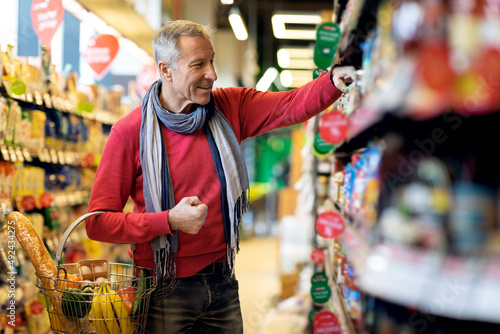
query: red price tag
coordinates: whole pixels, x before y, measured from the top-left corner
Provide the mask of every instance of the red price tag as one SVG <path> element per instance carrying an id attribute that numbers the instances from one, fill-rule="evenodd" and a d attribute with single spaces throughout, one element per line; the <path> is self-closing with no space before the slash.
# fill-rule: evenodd
<path id="1" fill-rule="evenodd" d="M 36 207 L 36 200 L 34 196 L 30 195 L 27 195 L 22 198 L 21 203 L 22 207 L 27 211 L 30 211 L 35 209 Z"/>
<path id="2" fill-rule="evenodd" d="M 321 118 L 319 126 L 319 133 L 321 137 L 326 142 L 333 144 L 338 144 L 344 141 L 346 137 L 349 126 L 349 120 L 347 116 L 337 111 L 333 111 L 326 114 Z"/>
<path id="3" fill-rule="evenodd" d="M 323 310 L 316 314 L 313 321 L 313 328 L 314 334 L 343 334 L 337 317 L 333 312 L 327 310 Z"/>
<path id="4" fill-rule="evenodd" d="M 39 201 L 43 208 L 47 208 L 50 207 L 53 201 L 53 197 L 51 193 L 49 192 L 44 192 L 40 197 Z"/>
<path id="5" fill-rule="evenodd" d="M 336 212 L 329 211 L 321 214 L 317 217 L 316 224 L 316 228 L 319 235 L 324 238 L 334 238 L 340 236 L 344 230 L 345 226 L 344 221 L 340 214 Z"/>
<path id="6" fill-rule="evenodd" d="M 31 314 L 33 315 L 37 315 L 42 313 L 44 309 L 44 308 L 43 304 L 39 301 L 33 301 L 29 306 Z"/>
<path id="7" fill-rule="evenodd" d="M 311 259 L 313 263 L 318 264 L 318 265 L 323 263 L 325 259 L 325 254 L 323 250 L 324 249 L 317 248 L 315 249 L 314 249 L 311 255 Z"/>
<path id="8" fill-rule="evenodd" d="M 64 10 L 62 0 L 33 0 L 31 7 L 31 19 L 33 28 L 41 43 L 43 45 L 50 51 L 50 44 L 53 37 L 63 20 L 64 14 Z"/>
<path id="9" fill-rule="evenodd" d="M 94 71 L 98 78 L 102 78 L 107 72 L 112 62 L 115 58 L 119 50 L 119 43 L 116 37 L 112 35 L 106 34 L 103 34 L 92 37 L 90 40 L 88 46 L 83 55 L 83 57 L 87 63 L 92 69 Z"/>

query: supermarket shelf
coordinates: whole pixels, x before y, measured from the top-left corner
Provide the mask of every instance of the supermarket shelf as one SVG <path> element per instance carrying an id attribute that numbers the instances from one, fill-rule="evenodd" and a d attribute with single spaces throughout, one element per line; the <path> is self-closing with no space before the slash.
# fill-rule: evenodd
<path id="1" fill-rule="evenodd" d="M 329 283 L 332 292 L 331 297 L 331 304 L 332 308 L 331 310 L 337 317 L 342 330 L 342 334 L 352 334 L 356 333 L 352 324 L 346 303 L 338 288 L 335 275 L 332 266 L 333 262 L 330 258 L 328 261 L 325 261 L 325 270 L 329 275 Z M 328 255 L 331 257 L 331 254 Z M 332 249 L 332 247 L 329 248 Z"/>
<path id="2" fill-rule="evenodd" d="M 352 261 L 359 276 L 359 283 L 363 291 L 376 297 L 419 310 L 424 313 L 447 317 L 496 323 L 500 323 L 500 259 L 483 259 L 448 256 L 432 251 L 411 248 L 399 245 L 389 244 L 380 244 L 372 247 L 350 226 L 346 231 L 347 235 L 352 234 L 358 245 L 346 243 L 347 255 Z"/>
<path id="3" fill-rule="evenodd" d="M 95 110 L 91 113 L 83 112 L 77 112 L 74 103 L 61 97 L 51 95 L 47 93 L 41 93 L 37 91 L 20 95 L 12 94 L 10 97 L 7 93 L 6 89 L 0 81 L 0 94 L 15 100 L 19 103 L 52 109 L 52 108 L 87 119 L 94 120 L 107 125 L 112 125 L 118 121 L 122 116 L 105 110 Z"/>

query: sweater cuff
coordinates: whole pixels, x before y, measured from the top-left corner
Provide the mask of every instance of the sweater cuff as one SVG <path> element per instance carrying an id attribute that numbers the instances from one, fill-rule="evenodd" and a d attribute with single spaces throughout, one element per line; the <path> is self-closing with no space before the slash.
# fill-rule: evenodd
<path id="1" fill-rule="evenodd" d="M 149 213 L 148 216 L 150 231 L 153 237 L 153 238 L 160 235 L 168 234 L 172 234 L 172 232 L 168 223 L 168 211 L 169 210 L 156 213 Z"/>

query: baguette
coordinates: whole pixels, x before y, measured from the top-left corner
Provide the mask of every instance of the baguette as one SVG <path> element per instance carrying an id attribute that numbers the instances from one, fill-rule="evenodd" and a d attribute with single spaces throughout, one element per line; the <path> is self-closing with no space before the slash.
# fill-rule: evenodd
<path id="1" fill-rule="evenodd" d="M 14 222 L 15 234 L 19 242 L 23 248 L 34 267 L 37 274 L 44 277 L 53 277 L 57 276 L 57 269 L 50 255 L 41 238 L 27 217 L 18 212 L 14 211 L 7 216 L 9 222 Z"/>
<path id="2" fill-rule="evenodd" d="M 53 278 L 57 278 L 57 268 L 50 255 L 41 238 L 27 217 L 19 212 L 13 211 L 7 216 L 8 222 L 13 222 L 17 239 L 26 253 L 39 277 L 43 291 L 49 302 L 48 308 L 51 327 L 54 331 L 75 333 L 79 333 L 79 324 L 74 320 L 67 319 L 63 315 L 61 305 L 61 297 L 62 293 L 56 289 Z"/>

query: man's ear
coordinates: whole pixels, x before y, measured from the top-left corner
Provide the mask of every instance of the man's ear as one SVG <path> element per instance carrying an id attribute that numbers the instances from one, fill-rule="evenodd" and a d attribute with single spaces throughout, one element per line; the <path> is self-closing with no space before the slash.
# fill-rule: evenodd
<path id="1" fill-rule="evenodd" d="M 163 80 L 170 81 L 171 79 L 172 70 L 170 66 L 164 61 L 160 61 L 159 60 L 158 65 L 159 72 Z"/>

